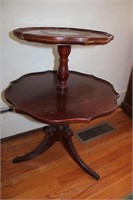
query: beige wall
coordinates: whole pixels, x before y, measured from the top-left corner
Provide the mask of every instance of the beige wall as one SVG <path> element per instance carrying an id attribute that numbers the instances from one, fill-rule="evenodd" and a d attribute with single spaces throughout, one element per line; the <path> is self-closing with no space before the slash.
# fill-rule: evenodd
<path id="1" fill-rule="evenodd" d="M 128 0 L 61 0 L 1 0 L 1 15 L 0 19 L 2 20 L 1 32 L 2 46 L 0 45 L 2 49 L 2 57 L 0 61 L 2 78 L 1 91 L 8 86 L 9 82 L 17 78 L 26 73 L 48 70 L 54 68 L 54 56 L 57 47 L 53 48 L 37 44 L 31 44 L 24 42 L 18 42 L 13 39 L 10 32 L 14 29 L 19 27 L 36 26 L 53 26 L 74 27 L 92 29 L 104 31 L 114 34 L 115 37 L 113 41 L 104 46 L 82 47 L 80 46 L 76 47 L 72 47 L 72 52 L 69 58 L 69 67 L 71 70 L 75 70 L 98 76 L 111 82 L 120 94 L 119 104 L 123 100 L 126 90 L 132 62 L 132 51 L 131 49 L 133 44 L 131 39 L 132 35 L 131 22 L 132 18 L 131 13 L 133 6 L 131 6 L 132 1 Z M 42 126 L 43 124 L 38 123 L 18 114 L 10 113 L 2 114 L 2 128 L 1 132 L 3 137 L 36 128 Z M 1 100 L 1 107 L 5 107 L 6 103 Z"/>

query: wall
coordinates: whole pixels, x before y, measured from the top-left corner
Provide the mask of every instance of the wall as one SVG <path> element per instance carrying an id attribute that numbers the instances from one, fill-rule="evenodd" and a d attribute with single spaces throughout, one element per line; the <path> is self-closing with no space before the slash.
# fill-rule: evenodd
<path id="1" fill-rule="evenodd" d="M 1 72 L 2 76 L 2 85 L 1 92 L 8 86 L 9 82 L 27 73 L 46 70 L 54 68 L 54 62 L 57 63 L 56 46 L 52 50 L 51 46 L 45 46 L 38 44 L 31 44 L 24 42 L 19 42 L 14 39 L 11 32 L 14 28 L 33 26 L 53 26 L 74 27 L 92 29 L 104 31 L 114 34 L 115 37 L 113 41 L 104 46 L 82 47 L 80 46 L 76 47 L 72 47 L 72 52 L 69 58 L 69 65 L 71 70 L 75 70 L 98 76 L 111 82 L 120 94 L 119 104 L 123 100 L 126 90 L 132 62 L 131 57 L 131 49 L 132 45 L 131 40 L 131 13 L 132 9 L 131 5 L 132 1 L 128 0 L 61 0 L 1 0 L 1 4 L 2 8 L 1 12 L 2 26 L 2 57 L 1 64 L 2 68 Z M 2 115 L 1 123 L 2 121 L 2 137 L 12 135 L 42 126 L 44 125 L 35 121 L 15 113 L 7 113 Z M 1 107 L 7 106 L 2 94 Z"/>
<path id="2" fill-rule="evenodd" d="M 2 41 L 2 3 L 0 0 L 0 41 Z M 2 72 L 2 45 L 0 45 L 0 72 Z M 0 91 L 2 91 L 2 77 L 0 74 Z M 0 114 L 0 127 L 2 127 L 2 117 Z"/>
<path id="3" fill-rule="evenodd" d="M 131 7 L 131 24 L 132 22 L 131 30 L 132 28 L 131 33 L 132 37 L 131 38 L 131 44 L 132 42 L 131 48 L 132 48 L 131 52 L 132 64 L 132 68 L 133 66 L 133 0 L 132 0 Z"/>

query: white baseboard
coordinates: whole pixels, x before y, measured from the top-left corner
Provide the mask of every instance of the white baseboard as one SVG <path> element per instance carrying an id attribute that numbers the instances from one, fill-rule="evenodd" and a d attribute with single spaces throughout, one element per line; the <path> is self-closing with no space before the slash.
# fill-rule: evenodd
<path id="1" fill-rule="evenodd" d="M 120 91 L 118 92 L 120 96 L 118 99 L 118 104 L 120 107 L 121 103 L 125 100 L 124 99 L 126 93 L 126 90 L 122 90 L 124 91 Z"/>
<path id="2" fill-rule="evenodd" d="M 17 113 L 11 112 L 7 112 L 9 113 L 2 114 L 1 121 L 1 138 L 5 138 L 6 137 L 15 135 L 19 133 L 25 132 L 33 129 L 39 128 L 45 126 L 45 124 L 41 123 L 31 119 L 32 118 L 29 118 L 23 115 L 21 115 Z"/>
<path id="3" fill-rule="evenodd" d="M 15 135 L 19 133 L 25 132 L 30 130 L 42 127 L 46 125 L 46 124 L 41 123 L 31 119 L 23 115 L 21 115 L 17 113 L 12 112 L 8 112 L 1 115 L 1 119 L 0 123 L 1 127 L 1 138 L 5 138 L 6 137 Z M 122 90 L 124 91 L 119 92 L 120 96 L 118 100 L 118 105 L 121 105 L 121 102 L 123 102 L 126 91 L 127 90 Z"/>

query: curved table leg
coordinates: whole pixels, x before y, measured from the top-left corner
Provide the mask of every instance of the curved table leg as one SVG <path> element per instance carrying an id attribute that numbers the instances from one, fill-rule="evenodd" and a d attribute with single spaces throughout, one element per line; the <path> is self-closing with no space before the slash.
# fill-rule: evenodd
<path id="1" fill-rule="evenodd" d="M 42 129 L 45 131 L 46 135 L 43 141 L 32 151 L 22 156 L 14 158 L 12 161 L 14 163 L 23 162 L 21 161 L 26 161 L 35 157 L 42 153 L 48 149 L 54 144 L 56 140 L 54 132 L 56 130 L 52 127 L 47 126 Z"/>
<path id="2" fill-rule="evenodd" d="M 76 150 L 74 146 L 71 138 L 73 135 L 72 131 L 70 129 L 66 129 L 64 134 L 63 135 L 62 142 L 65 148 L 74 161 L 86 172 L 97 180 L 101 179 L 100 178 L 100 177 L 97 173 L 87 166 L 83 160 L 81 159 Z"/>
<path id="3" fill-rule="evenodd" d="M 100 177 L 97 173 L 87 166 L 85 162 L 81 159 L 76 150 L 73 144 L 72 139 L 73 133 L 69 127 L 68 125 L 59 125 L 57 126 L 47 126 L 43 128 L 46 134 L 46 135 L 43 141 L 32 151 L 22 156 L 18 157 L 14 159 L 13 158 L 13 163 L 16 163 L 28 160 L 39 155 L 40 154 L 44 152 L 48 149 L 57 141 L 61 142 L 69 154 L 76 163 L 86 172 L 93 177 L 98 180 L 100 179 Z"/>

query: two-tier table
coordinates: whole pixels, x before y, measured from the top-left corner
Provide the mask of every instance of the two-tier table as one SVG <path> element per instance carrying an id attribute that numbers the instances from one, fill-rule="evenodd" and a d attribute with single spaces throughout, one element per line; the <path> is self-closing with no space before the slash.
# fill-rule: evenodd
<path id="1" fill-rule="evenodd" d="M 42 153 L 52 146 L 56 141 L 60 141 L 75 162 L 86 172 L 98 180 L 100 176 L 85 164 L 78 154 L 73 144 L 72 139 L 73 133 L 69 126 L 69 123 L 78 122 L 88 122 L 93 119 L 102 116 L 112 113 L 116 108 L 118 95 L 111 84 L 106 81 L 90 75 L 73 71 L 69 71 L 68 66 L 68 59 L 71 49 L 71 45 L 103 45 L 108 43 L 113 39 L 113 35 L 103 32 L 83 29 L 67 28 L 29 27 L 31 28 L 22 28 L 16 29 L 12 32 L 17 38 L 31 42 L 36 42 L 45 44 L 56 45 L 58 46 L 58 52 L 60 57 L 59 62 L 59 66 L 57 72 L 53 71 L 45 71 L 37 73 L 33 73 L 27 74 L 12 82 L 10 86 L 6 89 L 5 94 L 6 99 L 13 105 L 16 112 L 25 114 L 39 121 L 49 125 L 44 127 L 43 129 L 45 133 L 45 138 L 34 150 L 27 154 L 14 159 L 13 163 L 24 161 L 28 160 Z"/>

